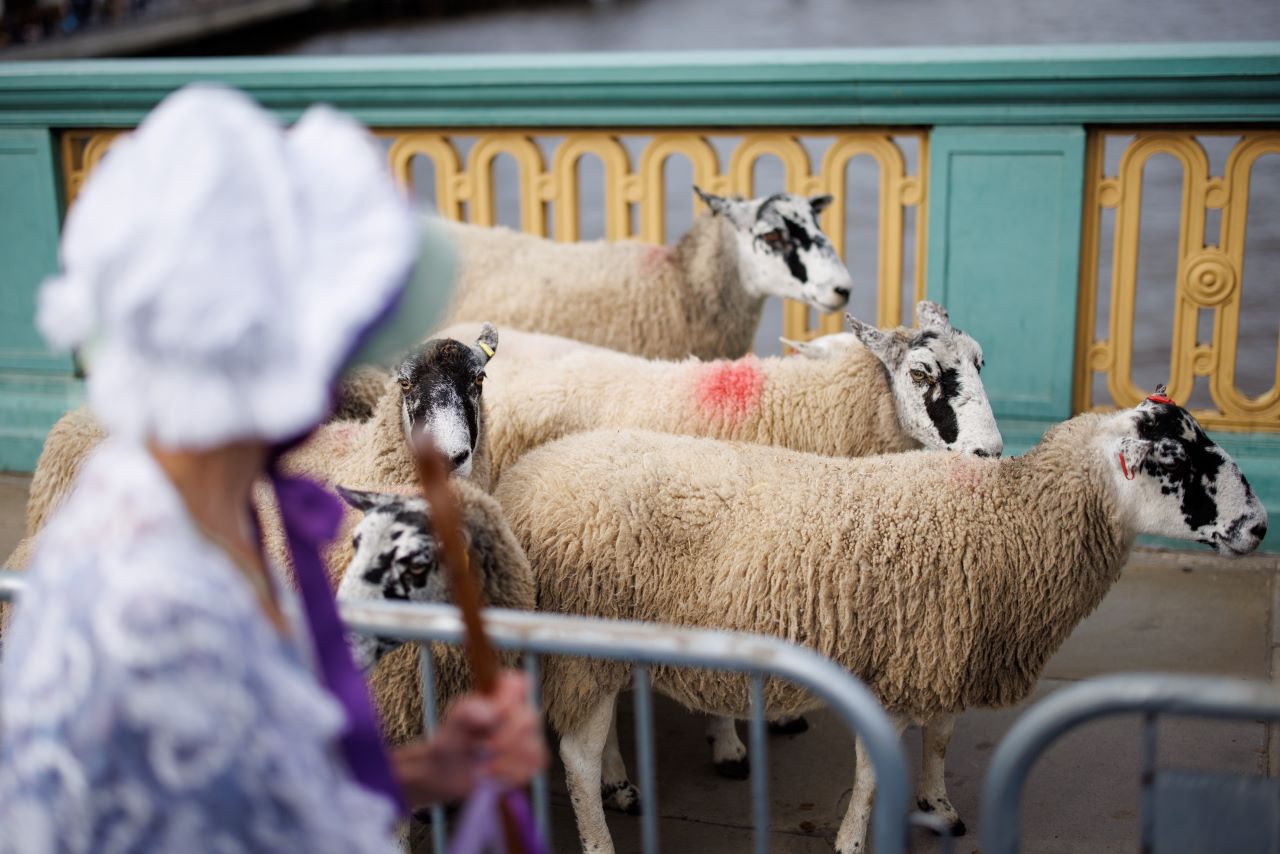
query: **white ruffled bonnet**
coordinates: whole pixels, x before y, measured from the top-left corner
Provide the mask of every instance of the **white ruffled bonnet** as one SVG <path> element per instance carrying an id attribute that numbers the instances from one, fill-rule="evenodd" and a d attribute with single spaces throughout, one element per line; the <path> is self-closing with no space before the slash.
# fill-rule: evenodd
<path id="1" fill-rule="evenodd" d="M 89 403 L 110 433 L 180 447 L 206 447 L 248 437 L 280 443 L 306 432 L 327 415 L 334 380 L 366 332 L 393 311 L 417 260 L 422 227 L 389 175 L 375 140 L 355 121 L 325 106 L 311 107 L 289 131 L 242 93 L 214 85 L 193 85 L 168 96 L 131 135 L 118 141 L 91 175 L 67 217 L 61 244 L 62 273 L 45 282 L 39 294 L 37 326 L 49 342 L 59 348 L 82 347 L 89 365 Z"/>

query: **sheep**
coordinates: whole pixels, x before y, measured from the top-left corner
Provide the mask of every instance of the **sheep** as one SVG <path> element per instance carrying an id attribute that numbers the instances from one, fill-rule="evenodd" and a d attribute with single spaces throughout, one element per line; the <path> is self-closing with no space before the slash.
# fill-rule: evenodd
<path id="1" fill-rule="evenodd" d="M 709 363 L 652 361 L 537 333 L 506 332 L 503 364 L 490 370 L 487 396 L 493 423 L 490 433 L 493 478 L 531 448 L 568 434 L 607 426 L 632 427 L 769 444 L 833 456 L 860 456 L 918 448 L 965 450 L 998 457 L 1003 445 L 981 381 L 982 351 L 972 338 L 952 326 L 943 307 L 921 300 L 916 310 L 919 329 L 881 331 L 847 315 L 852 331 L 792 345 L 802 357 Z M 714 767 L 721 776 L 741 780 L 750 773 L 747 752 L 731 719 L 712 718 L 706 727 Z M 631 813 L 639 808 L 634 788 L 605 774 L 608 806 Z M 802 719 L 770 721 L 776 732 L 800 732 L 807 724 Z M 471 333 L 465 324 L 447 328 L 447 335 L 460 338 Z"/>
<path id="2" fill-rule="evenodd" d="M 471 479 L 487 491 L 490 484 L 487 426 L 481 393 L 487 365 L 498 347 L 498 329 L 488 322 L 480 327 L 472 347 L 451 339 L 433 339 L 416 348 L 400 362 L 393 374 L 383 374 L 381 395 L 370 404 L 371 419 L 365 424 L 349 421 L 332 422 L 281 459 L 282 469 L 295 474 L 312 474 L 357 482 L 413 484 L 415 476 L 404 438 L 428 430 L 453 467 L 455 475 Z M 6 561 L 6 568 L 22 569 L 30 559 L 33 537 L 43 528 L 47 518 L 68 493 L 88 453 L 107 435 L 88 407 L 81 407 L 61 417 L 49 434 L 35 470 L 28 499 L 26 537 Z M 362 369 L 353 386 L 365 390 L 378 385 L 369 369 Z"/>
<path id="3" fill-rule="evenodd" d="M 805 197 L 787 193 L 747 200 L 727 199 L 694 189 L 710 208 L 672 248 L 632 241 L 560 243 L 506 229 L 446 222 L 446 229 L 459 251 L 459 277 L 447 324 L 471 320 L 492 320 L 505 327 L 553 334 L 652 358 L 738 358 L 750 350 L 767 296 L 801 300 L 821 311 L 837 311 L 846 305 L 852 285 L 848 271 L 817 223 L 817 215 L 832 201 L 830 196 Z"/>
<path id="4" fill-rule="evenodd" d="M 1027 697 L 1049 656 L 1111 588 L 1139 532 L 1201 541 L 1232 557 L 1253 551 L 1266 533 L 1266 512 L 1231 458 L 1208 438 L 1190 413 L 1160 397 L 1118 414 L 1083 414 L 1050 430 L 1029 454 L 1002 460 L 926 451 L 848 460 L 762 446 L 627 430 L 604 430 L 560 440 L 532 451 L 504 473 L 494 492 L 534 568 L 539 607 L 551 612 L 758 632 L 801 643 L 837 661 L 867 683 L 902 730 L 910 722 L 931 724 L 918 793 L 920 804 L 958 827 L 959 817 L 945 794 L 943 764 L 953 716 L 972 706 L 1009 706 Z M 613 851 L 597 786 L 617 693 L 629 682 L 629 666 L 617 663 L 555 659 L 544 663 L 544 700 L 559 743 L 584 851 Z M 653 686 L 695 711 L 741 717 L 748 715 L 746 678 L 739 675 L 652 668 Z M 853 796 L 835 842 L 840 854 L 862 851 L 875 780 L 865 750 L 859 750 Z M 799 714 L 816 706 L 813 698 L 794 686 L 771 681 L 765 697 L 769 714 Z"/>
<path id="5" fill-rule="evenodd" d="M 593 349 L 579 352 L 567 347 L 564 356 L 540 363 L 509 359 L 490 372 L 488 400 L 494 417 L 489 439 L 493 480 L 530 449 L 565 435 L 605 427 L 627 427 L 768 444 L 832 456 L 850 457 L 920 448 L 961 450 L 996 457 L 1004 447 L 979 374 L 984 358 L 975 340 L 952 326 L 943 308 L 925 300 L 916 307 L 920 329 L 879 330 L 847 315 L 852 331 L 798 346 L 801 358 L 747 358 L 734 361 L 658 361 Z M 525 351 L 524 333 L 514 332 L 504 339 Z"/>

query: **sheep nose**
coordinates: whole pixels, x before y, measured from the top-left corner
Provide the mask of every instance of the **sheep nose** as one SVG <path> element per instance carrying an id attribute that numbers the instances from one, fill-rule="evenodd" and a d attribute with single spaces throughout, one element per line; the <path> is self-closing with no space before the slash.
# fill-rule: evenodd
<path id="1" fill-rule="evenodd" d="M 1000 458 L 1002 448 L 991 450 L 979 448 L 978 449 L 974 449 L 972 453 L 977 456 L 983 458 Z"/>
<path id="2" fill-rule="evenodd" d="M 841 298 L 844 299 L 848 299 L 851 293 L 850 288 L 836 287 L 832 290 Z"/>
<path id="3" fill-rule="evenodd" d="M 1267 522 L 1262 522 L 1257 524 L 1250 528 L 1250 533 L 1260 541 L 1264 538 L 1267 531 Z"/>
<path id="4" fill-rule="evenodd" d="M 452 456 L 451 459 L 452 468 L 456 469 L 462 466 L 467 460 L 470 455 L 470 450 L 464 450 Z"/>

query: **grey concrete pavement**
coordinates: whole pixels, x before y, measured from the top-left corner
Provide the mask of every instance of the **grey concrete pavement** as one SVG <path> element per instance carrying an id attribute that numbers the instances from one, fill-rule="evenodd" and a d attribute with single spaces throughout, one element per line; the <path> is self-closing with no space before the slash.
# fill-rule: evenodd
<path id="1" fill-rule="evenodd" d="M 1266 556 L 1228 562 L 1204 555 L 1138 552 L 1100 608 L 1077 629 L 1051 661 L 1033 697 L 1011 710 L 972 710 L 960 717 L 947 761 L 950 795 L 971 830 L 955 847 L 957 854 L 977 852 L 979 790 L 994 748 L 1027 704 L 1076 680 L 1109 673 L 1149 670 L 1230 675 L 1261 679 L 1280 677 L 1280 586 L 1276 578 L 1280 557 Z M 1136 717 L 1121 717 L 1091 724 L 1061 740 L 1036 765 L 1024 797 L 1023 850 L 1032 854 L 1131 852 L 1137 848 L 1139 726 Z M 663 851 L 717 853 L 751 851 L 750 782 L 722 780 L 714 775 L 702 733 L 703 719 L 659 697 L 656 708 L 658 803 Z M 817 854 L 829 851 L 853 783 L 853 741 L 832 713 L 823 709 L 809 716 L 811 731 L 795 737 L 770 737 L 768 764 L 772 817 L 771 850 L 783 854 Z M 1170 721 L 1160 725 L 1160 762 L 1166 766 L 1280 775 L 1280 736 L 1261 724 Z M 0 554 L 7 555 L 21 538 L 28 477 L 0 474 Z M 559 766 L 552 770 L 555 851 L 576 852 L 576 833 Z M 639 819 L 612 813 L 608 818 L 620 854 L 639 851 Z M 619 721 L 623 750 L 634 770 L 631 703 L 623 702 Z M 918 770 L 919 733 L 909 730 L 905 739 L 912 775 Z M 940 851 L 936 840 L 919 831 L 913 837 L 914 851 Z"/>

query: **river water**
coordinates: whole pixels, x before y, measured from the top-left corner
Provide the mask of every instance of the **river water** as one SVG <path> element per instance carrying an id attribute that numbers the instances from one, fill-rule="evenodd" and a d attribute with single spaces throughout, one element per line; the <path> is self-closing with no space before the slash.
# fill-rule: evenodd
<path id="1" fill-rule="evenodd" d="M 598 2 L 528 6 L 438 18 L 404 18 L 317 32 L 284 35 L 274 51 L 283 54 L 349 54 L 694 50 L 770 48 L 1280 40 L 1280 0 L 864 0 L 602 0 Z M 1244 301 L 1237 364 L 1237 386 L 1247 394 L 1261 394 L 1275 385 L 1280 317 L 1280 157 L 1267 156 L 1254 167 L 1243 279 Z M 1170 158 L 1156 158 L 1146 167 L 1139 265 L 1134 379 L 1147 389 L 1167 378 L 1178 241 L 1181 170 Z M 846 252 L 855 280 L 854 313 L 874 318 L 875 217 L 850 209 Z M 602 233 L 601 173 L 583 171 L 583 237 Z M 501 158 L 496 166 L 499 221 L 518 225 L 515 166 Z M 677 231 L 689 222 L 688 178 L 669 169 L 669 226 Z M 851 168 L 846 185 L 851 202 L 874 210 L 875 173 Z M 776 353 L 781 310 L 771 300 L 756 347 L 760 353 Z M 782 189 L 781 165 L 765 159 L 756 171 L 756 189 L 762 193 Z M 1214 174 L 1219 174 L 1234 138 L 1204 137 Z M 1210 406 L 1206 380 L 1198 380 L 1192 405 Z M 1212 333 L 1210 314 L 1201 311 L 1200 340 L 1208 343 Z M 1109 145 L 1109 175 L 1124 144 Z M 1109 400 L 1100 377 L 1094 384 L 1096 401 Z M 1109 264 L 1110 243 L 1103 239 L 1103 269 Z M 735 140 L 717 139 L 723 157 Z M 812 152 L 821 148 L 821 140 L 805 140 Z M 1096 329 L 1105 336 L 1105 307 Z"/>

